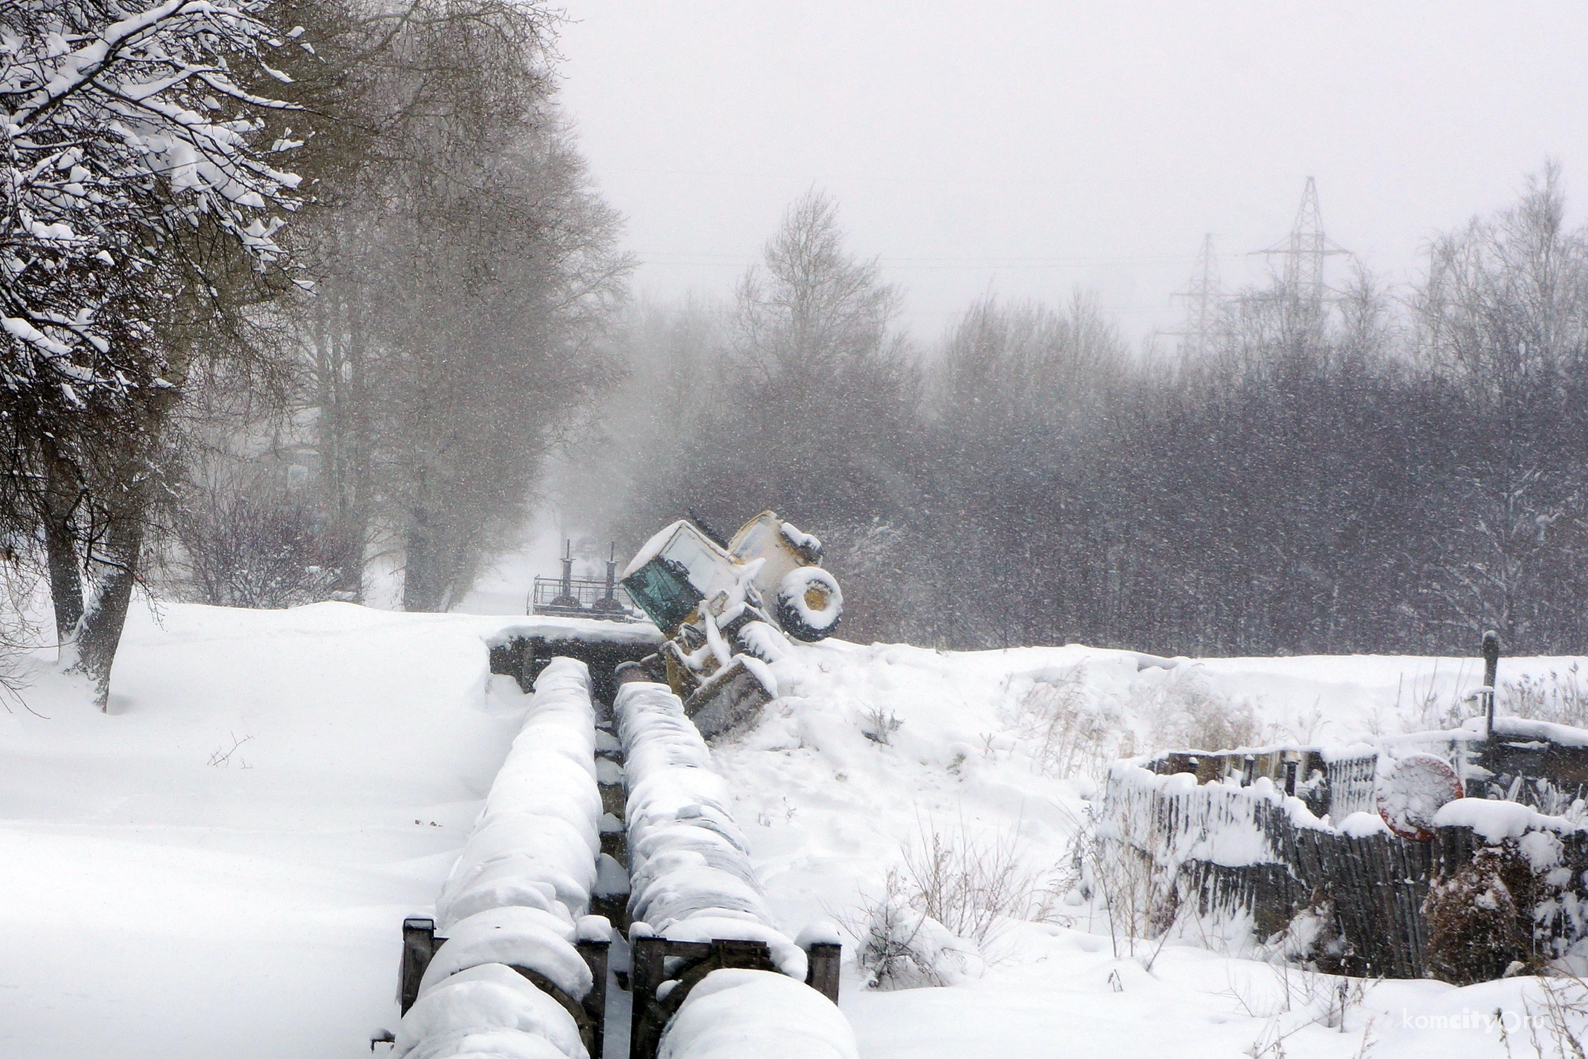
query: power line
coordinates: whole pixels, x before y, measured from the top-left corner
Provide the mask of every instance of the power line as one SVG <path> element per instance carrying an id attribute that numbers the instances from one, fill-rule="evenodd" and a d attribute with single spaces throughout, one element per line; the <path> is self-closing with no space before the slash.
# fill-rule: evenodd
<path id="1" fill-rule="evenodd" d="M 1168 263 L 1181 260 L 1178 255 L 1139 255 L 1135 256 L 1094 256 L 973 259 L 918 257 L 893 258 L 878 257 L 878 264 L 885 269 L 1027 269 L 1036 270 L 1059 269 L 1077 266 L 1148 263 Z M 687 267 L 742 267 L 761 262 L 760 256 L 682 251 L 636 251 L 636 256 L 645 264 Z"/>

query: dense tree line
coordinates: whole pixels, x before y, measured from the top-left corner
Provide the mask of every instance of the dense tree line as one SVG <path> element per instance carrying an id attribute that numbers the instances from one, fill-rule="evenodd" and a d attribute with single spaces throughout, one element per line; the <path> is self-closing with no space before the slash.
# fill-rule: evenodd
<path id="1" fill-rule="evenodd" d="M 846 590 L 848 635 L 968 647 L 1076 641 L 1186 654 L 1472 651 L 1482 628 L 1497 627 L 1513 652 L 1587 651 L 1588 537 L 1583 498 L 1588 458 L 1588 233 L 1566 228 L 1558 170 L 1548 168 L 1510 209 L 1434 240 L 1427 274 L 1407 293 L 1388 292 L 1363 275 L 1319 305 L 1278 282 L 1228 300 L 1214 338 L 1188 359 L 1133 353 L 1097 305 L 1080 295 L 1058 308 L 985 299 L 965 312 L 935 350 L 913 353 L 891 322 L 897 296 L 871 264 L 846 254 L 833 203 L 815 195 L 796 204 L 726 312 L 652 310 L 635 316 L 629 354 L 651 395 L 666 377 L 677 400 L 621 411 L 620 448 L 633 453 L 614 490 L 631 499 L 610 520 L 630 540 L 689 508 L 722 530 L 767 505 L 822 536 Z"/>

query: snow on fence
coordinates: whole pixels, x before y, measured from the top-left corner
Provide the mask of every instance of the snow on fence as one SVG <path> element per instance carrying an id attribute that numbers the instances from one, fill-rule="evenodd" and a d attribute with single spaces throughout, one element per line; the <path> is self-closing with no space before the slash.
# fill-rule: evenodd
<path id="1" fill-rule="evenodd" d="M 840 946 L 832 929 L 809 930 L 793 941 L 777 928 L 751 865 L 747 842 L 729 810 L 730 797 L 724 779 L 710 768 L 710 751 L 678 698 L 664 685 L 634 681 L 619 688 L 614 705 L 617 734 L 625 751 L 626 819 L 631 888 L 629 901 L 633 1011 L 630 1058 L 724 1056 L 730 1041 L 740 1041 L 736 1055 L 768 1053 L 744 1046 L 747 1041 L 781 1042 L 767 1054 L 789 1054 L 794 1040 L 810 1055 L 852 1056 L 855 1049 L 848 1025 L 836 1008 Z M 821 1010 L 821 1014 L 798 1020 L 819 1029 L 820 1048 L 783 1015 L 771 1011 L 781 1003 L 785 1012 Z M 778 977 L 813 986 L 795 999 Z"/>
<path id="2" fill-rule="evenodd" d="M 1098 830 L 1100 840 L 1129 847 L 1145 857 L 1170 885 L 1160 889 L 1170 901 L 1195 900 L 1194 915 L 1219 919 L 1251 918 L 1253 932 L 1263 939 L 1283 931 L 1299 913 L 1327 903 L 1348 946 L 1341 963 L 1358 974 L 1421 978 L 1420 956 L 1425 940 L 1419 909 L 1427 894 L 1433 866 L 1430 846 L 1396 839 L 1378 818 L 1354 812 L 1336 829 L 1315 817 L 1301 798 L 1286 794 L 1265 776 L 1244 788 L 1234 778 L 1200 785 L 1190 773 L 1160 776 L 1128 762 L 1111 768 Z"/>
<path id="3" fill-rule="evenodd" d="M 1337 937 L 1331 957 L 1348 973 L 1404 978 L 1447 972 L 1449 939 L 1438 935 L 1457 927 L 1430 923 L 1428 897 L 1436 887 L 1468 886 L 1480 851 L 1488 849 L 1522 867 L 1510 883 L 1518 904 L 1515 931 L 1530 958 L 1558 958 L 1588 936 L 1588 831 L 1580 823 L 1536 811 L 1583 813 L 1582 795 L 1588 782 L 1588 731 L 1500 718 L 1490 739 L 1480 730 L 1418 734 L 1342 751 L 1295 747 L 1247 751 L 1170 753 L 1148 763 L 1119 762 L 1110 770 L 1096 836 L 1125 858 L 1132 852 L 1149 866 L 1154 882 L 1146 885 L 1165 906 L 1148 915 L 1160 925 L 1181 907 L 1199 916 L 1249 921 L 1259 939 L 1276 935 L 1304 913 Z M 1440 808 L 1424 842 L 1393 834 L 1376 812 L 1375 782 L 1389 761 L 1429 753 L 1450 764 L 1467 796 Z"/>
<path id="4" fill-rule="evenodd" d="M 599 828 L 602 806 L 596 778 L 594 713 L 588 668 L 582 661 L 558 657 L 541 671 L 522 727 L 494 781 L 472 833 L 438 897 L 435 919 L 405 920 L 400 995 L 403 1017 L 393 1047 L 394 1059 L 438 1059 L 442 1056 L 477 1054 L 601 1059 L 610 925 L 603 917 L 588 915 L 600 851 Z"/>
<path id="5" fill-rule="evenodd" d="M 1287 746 L 1218 751 L 1180 751 L 1167 753 L 1149 762 L 1147 768 L 1162 775 L 1192 773 L 1200 784 L 1222 781 L 1248 786 L 1265 777 L 1288 795 L 1300 797 L 1314 815 L 1342 820 L 1356 811 L 1376 812 L 1374 791 L 1380 750 L 1378 746 L 1360 745 L 1351 747 Z M 1460 777 L 1469 784 L 1487 779 L 1489 774 L 1480 767 L 1474 747 L 1482 745 L 1482 733 L 1474 731 L 1420 733 L 1384 740 L 1383 745 L 1393 753 L 1428 752 L 1451 762 Z"/>

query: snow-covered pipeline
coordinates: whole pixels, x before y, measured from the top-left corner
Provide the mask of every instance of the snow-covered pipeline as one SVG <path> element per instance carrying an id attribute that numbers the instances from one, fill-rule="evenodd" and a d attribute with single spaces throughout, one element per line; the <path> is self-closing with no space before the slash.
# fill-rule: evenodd
<path id="1" fill-rule="evenodd" d="M 514 968 L 532 970 L 577 1004 L 596 986 L 590 968 L 575 946 L 582 940 L 605 940 L 610 930 L 605 918 L 587 915 L 596 874 L 601 803 L 595 772 L 595 731 L 588 670 L 583 662 L 559 657 L 540 674 L 523 725 L 495 779 L 474 828 L 437 901 L 436 926 L 447 938 L 425 970 L 416 1001 L 403 1017 L 394 1048 L 393 1059 L 435 1059 L 460 1053 L 589 1059 L 575 1019 L 563 1005 Z"/>
<path id="2" fill-rule="evenodd" d="M 805 984 L 808 966 L 806 950 L 777 928 L 750 861 L 748 843 L 729 810 L 730 795 L 723 777 L 710 768 L 710 750 L 678 699 L 663 685 L 638 682 L 621 687 L 614 703 L 616 730 L 625 752 L 626 820 L 631 873 L 630 938 L 658 936 L 680 943 L 733 939 L 764 942 L 779 973 L 736 969 L 714 970 L 691 990 L 659 1041 L 658 1059 L 797 1054 L 828 1059 L 852 1059 L 858 1054 L 849 1024 L 831 1001 Z"/>
<path id="3" fill-rule="evenodd" d="M 670 1023 L 658 1051 L 657 1059 L 743 1059 L 748 1056 L 770 1059 L 798 1056 L 802 1059 L 858 1059 L 858 1050 L 849 1024 L 838 1008 L 820 993 L 781 974 L 758 970 L 716 969 L 694 987 Z"/>
<path id="4" fill-rule="evenodd" d="M 681 701 L 663 685 L 637 682 L 620 687 L 614 706 L 617 734 L 625 750 L 626 818 L 631 881 L 629 909 L 632 936 L 653 933 L 674 941 L 707 941 L 727 938 L 765 942 L 780 971 L 803 982 L 807 971 L 806 954 L 778 929 L 750 862 L 747 841 L 728 808 L 731 800 L 724 778 L 710 768 L 710 752 L 694 723 L 685 715 Z"/>

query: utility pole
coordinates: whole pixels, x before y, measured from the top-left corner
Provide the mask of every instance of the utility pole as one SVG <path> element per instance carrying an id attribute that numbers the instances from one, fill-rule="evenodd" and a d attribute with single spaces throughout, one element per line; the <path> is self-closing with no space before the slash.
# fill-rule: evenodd
<path id="1" fill-rule="evenodd" d="M 1204 238 L 1198 263 L 1185 291 L 1176 292 L 1171 296 L 1186 299 L 1186 319 L 1181 328 L 1171 332 L 1181 336 L 1180 350 L 1182 363 L 1190 357 L 1203 355 L 1209 348 L 1223 294 L 1214 247 L 1212 233 L 1207 233 Z"/>

